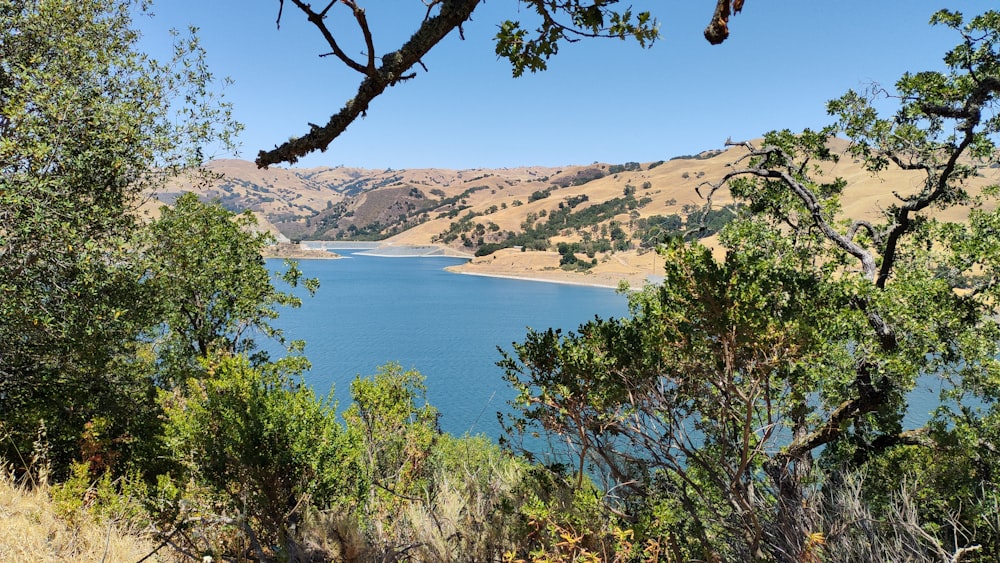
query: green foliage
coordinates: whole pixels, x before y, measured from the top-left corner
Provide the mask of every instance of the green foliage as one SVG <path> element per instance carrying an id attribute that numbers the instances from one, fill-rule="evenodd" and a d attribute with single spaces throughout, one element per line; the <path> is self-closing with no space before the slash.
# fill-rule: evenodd
<path id="1" fill-rule="evenodd" d="M 256 347 L 251 335 L 258 333 L 285 343 L 281 333 L 269 324 L 277 318 L 279 306 L 300 307 L 302 302 L 298 296 L 277 290 L 272 282 L 272 277 L 293 287 L 302 284 L 311 295 L 319 286 L 315 279 L 303 278 L 295 263 L 286 262 L 286 272 L 271 275 L 260 255 L 264 247 L 274 241 L 270 233 L 255 231 L 256 219 L 248 212 L 237 216 L 216 204 L 202 204 L 192 192 L 179 197 L 173 207 L 161 207 L 161 217 L 148 227 L 144 243 L 146 262 L 145 285 L 157 299 L 158 315 L 162 320 L 157 332 L 156 347 L 163 364 L 164 377 L 182 380 L 192 371 L 197 371 L 197 361 L 214 353 L 230 354 L 250 352 Z"/>
<path id="2" fill-rule="evenodd" d="M 473 212 L 469 212 L 458 221 L 451 223 L 446 231 L 437 235 L 432 239 L 446 243 L 450 243 L 466 233 L 471 232 L 474 228 L 474 219 L 480 215 Z"/>
<path id="3" fill-rule="evenodd" d="M 712 158 L 719 155 L 723 153 L 724 151 L 720 149 L 710 150 L 704 151 L 700 153 L 692 155 L 682 155 L 673 157 L 669 160 L 703 160 Z M 659 163 L 662 164 L 662 161 Z M 652 168 L 653 166 L 649 167 Z"/>
<path id="4" fill-rule="evenodd" d="M 551 190 L 539 190 L 532 193 L 528 200 L 530 204 L 532 202 L 547 198 L 551 195 Z"/>
<path id="5" fill-rule="evenodd" d="M 576 208 L 589 200 L 585 195 L 570 197 L 547 215 L 545 223 L 537 223 L 538 216 L 530 214 L 523 225 L 524 232 L 510 235 L 500 242 L 491 244 L 483 254 L 489 254 L 501 248 L 508 248 L 519 246 L 535 250 L 549 250 L 549 238 L 558 234 L 562 229 L 575 229 L 579 231 L 609 220 L 627 209 L 629 202 L 635 200 L 630 198 L 615 198 L 606 202 L 589 205 L 581 209 Z M 577 251 L 586 252 L 591 259 L 595 252 L 605 252 L 611 250 L 612 242 L 605 240 L 585 241 L 577 247 Z M 619 226 L 615 232 L 618 249 L 624 250 L 628 248 L 627 234 Z"/>
<path id="6" fill-rule="evenodd" d="M 475 252 L 475 256 L 486 256 L 492 254 L 497 251 L 505 247 L 504 245 L 497 243 L 488 243 L 480 246 Z"/>
<path id="7" fill-rule="evenodd" d="M 350 466 L 342 468 L 353 477 L 350 492 L 356 505 L 363 508 L 359 523 L 374 543 L 386 543 L 386 537 L 379 537 L 380 527 L 389 527 L 406 497 L 414 496 L 426 486 L 431 467 L 428 461 L 432 448 L 440 433 L 437 423 L 438 412 L 426 402 L 423 376 L 415 371 L 404 371 L 397 363 L 380 367 L 373 378 L 356 378 L 351 387 L 353 403 L 344 413 L 346 424 L 346 441 L 350 449 Z"/>
<path id="8" fill-rule="evenodd" d="M 661 486 L 670 487 L 664 495 L 715 497 L 720 502 L 700 509 L 712 511 L 714 522 L 734 518 L 731 506 L 756 502 L 730 490 L 733 480 L 763 492 L 768 487 L 761 480 L 768 453 L 779 449 L 781 425 L 792 427 L 804 400 L 790 390 L 823 347 L 812 320 L 817 303 L 804 298 L 819 295 L 812 280 L 785 264 L 761 263 L 732 252 L 726 263 L 716 263 L 707 250 L 675 242 L 664 254 L 667 269 L 664 284 L 631 296 L 632 319 L 590 322 L 564 338 L 558 332 L 529 333 L 526 342 L 514 346 L 518 357 L 506 356 L 502 364 L 518 393 L 518 414 L 508 422 L 515 435 L 545 430 L 560 435 L 570 449 L 567 454 L 581 481 L 588 466 L 607 481 L 604 486 L 632 488 L 638 499 Z M 729 556 L 750 557 L 760 548 L 754 542 L 767 524 L 732 523 L 713 532 L 742 547 Z M 710 545 L 707 530 L 688 537 L 692 543 Z M 695 493 L 676 486 L 693 481 L 701 488 Z M 748 530 L 739 529 L 741 525 L 763 526 Z M 693 518 L 688 512 L 677 517 Z"/>
<path id="9" fill-rule="evenodd" d="M 204 360 L 206 377 L 189 379 L 181 388 L 160 393 L 168 422 L 165 431 L 168 449 L 184 469 L 184 477 L 204 485 L 220 498 L 226 511 L 238 515 L 262 545 L 276 545 L 287 551 L 291 541 L 290 530 L 302 517 L 310 502 L 322 506 L 342 485 L 339 481 L 341 428 L 336 419 L 335 405 L 330 398 L 319 400 L 310 387 L 302 383 L 300 373 L 307 365 L 303 359 L 294 356 L 272 364 L 253 366 L 242 356 L 221 357 L 214 356 Z"/>
<path id="10" fill-rule="evenodd" d="M 685 234 L 688 238 L 706 238 L 716 234 L 722 230 L 722 228 L 737 217 L 737 206 L 728 205 L 717 209 L 708 209 L 689 215 L 685 223 L 687 230 Z"/>
<path id="11" fill-rule="evenodd" d="M 583 261 L 578 258 L 575 253 L 581 250 L 581 245 L 577 243 L 572 244 L 564 243 L 559 243 L 557 250 L 561 254 L 560 263 L 560 268 L 568 270 L 578 270 L 585 271 L 590 269 L 596 262 L 592 263 L 588 261 Z"/>
<path id="12" fill-rule="evenodd" d="M 90 521 L 101 523 L 126 521 L 134 525 L 148 524 L 148 517 L 144 505 L 149 491 L 143 480 L 133 472 L 119 478 L 113 478 L 109 472 L 99 473 L 96 479 L 89 463 L 73 463 L 70 468 L 70 474 L 67 479 L 51 488 L 51 494 L 56 513 L 76 528 Z"/>
<path id="13" fill-rule="evenodd" d="M 554 460 L 571 465 L 582 487 L 588 474 L 600 478 L 609 505 L 634 519 L 644 540 L 671 546 L 679 559 L 760 560 L 898 560 L 905 557 L 991 561 L 997 554 L 997 404 L 1000 382 L 997 276 L 998 216 L 994 187 L 973 198 L 967 182 L 997 158 L 993 140 L 1000 129 L 995 103 L 1000 91 L 1000 15 L 992 12 L 965 23 L 960 15 L 942 11 L 933 20 L 961 30 L 963 42 L 946 56 L 950 71 L 907 74 L 897 84 L 901 103 L 894 117 L 880 118 L 872 100 L 851 92 L 828 106 L 838 123 L 819 131 L 769 132 L 711 192 L 727 186 L 736 201 L 719 233 L 727 254 L 721 261 L 699 246 L 674 239 L 663 248 L 665 282 L 630 295 L 630 318 L 592 321 L 575 333 L 533 332 L 500 362 L 518 393 L 507 428 L 511 440 L 542 434 L 561 445 Z M 844 217 L 838 200 L 847 182 L 823 175 L 823 164 L 837 162 L 829 140 L 838 133 L 851 139 L 849 153 L 874 173 L 889 169 L 911 171 L 913 180 L 875 223 Z M 930 422 L 915 428 L 906 426 L 909 396 L 918 385 L 942 389 L 941 401 Z M 968 223 L 937 221 L 932 211 L 971 205 Z M 843 522 L 878 521 L 862 538 Z M 720 217 L 704 215 L 703 226 Z M 623 240 L 612 226 L 611 239 Z"/>
<path id="14" fill-rule="evenodd" d="M 597 491 L 590 489 L 568 487 L 561 483 L 539 483 L 534 491 L 543 498 L 532 495 L 520 509 L 525 522 L 525 534 L 517 550 L 534 561 L 601 561 L 600 556 L 614 551 L 610 541 L 609 527 L 598 504 L 599 495 Z"/>
<path id="15" fill-rule="evenodd" d="M 676 237 L 683 236 L 684 223 L 684 219 L 675 214 L 665 216 L 655 215 L 638 220 L 635 236 L 641 241 L 640 246 L 644 248 L 654 248 L 666 242 L 671 238 Z"/>
<path id="16" fill-rule="evenodd" d="M 100 415 L 112 422 L 106 430 L 121 450 L 141 447 L 153 409 L 148 366 L 135 339 L 150 322 L 141 272 L 129 242 L 136 225 L 131 209 L 142 190 L 155 187 L 182 167 L 199 161 L 205 144 L 221 138 L 224 143 L 236 127 L 229 121 L 228 106 L 218 104 L 210 94 L 212 79 L 195 36 L 176 36 L 175 60 L 159 63 L 137 52 L 132 15 L 143 11 L 131 2 L 112 0 L 4 2 L 0 0 L 0 117 L 0 245 L 4 257 L 0 262 L 0 416 L 13 433 L 0 452 L 11 461 L 28 451 L 36 428 L 45 420 L 57 475 L 66 472 L 87 422 Z"/>
<path id="17" fill-rule="evenodd" d="M 339 423 L 331 397 L 319 401 L 297 376 L 306 361 L 294 356 L 273 364 L 253 366 L 242 356 L 206 359 L 204 378 L 190 378 L 184 386 L 160 394 L 168 420 L 165 439 L 180 468 L 170 476 L 161 476 L 157 485 L 159 517 L 179 529 L 191 529 L 184 539 L 199 538 L 188 547 L 223 558 L 252 550 L 258 558 L 300 560 L 391 559 L 405 553 L 424 561 L 498 560 L 517 545 L 526 465 L 481 437 L 453 437 L 442 434 L 437 425 L 437 410 L 426 403 L 423 376 L 391 364 L 381 367 L 374 376 L 353 381 L 351 403 Z"/>
<path id="18" fill-rule="evenodd" d="M 610 165 L 608 170 L 609 174 L 616 174 L 621 173 L 627 171 L 637 171 L 641 170 L 641 165 L 637 162 L 627 162 L 623 164 Z"/>
<path id="19" fill-rule="evenodd" d="M 619 12 L 610 8 L 618 0 L 596 1 L 589 5 L 578 0 L 563 2 L 551 0 L 530 0 L 526 3 L 538 16 L 541 21 L 531 37 L 518 21 L 505 21 L 496 36 L 496 54 L 511 61 L 514 77 L 520 76 L 527 70 L 534 72 L 546 70 L 549 58 L 557 53 L 561 42 L 572 42 L 581 37 L 615 37 L 621 39 L 633 39 L 644 47 L 654 42 L 659 35 L 657 21 L 646 11 L 633 16 L 631 7 Z M 558 21 L 564 17 L 571 23 L 562 24 Z"/>
<path id="20" fill-rule="evenodd" d="M 606 175 L 600 168 L 594 167 L 578 170 L 575 174 L 562 176 L 551 182 L 556 186 L 563 188 L 573 185 L 574 186 L 583 185 L 591 181 L 604 177 Z"/>

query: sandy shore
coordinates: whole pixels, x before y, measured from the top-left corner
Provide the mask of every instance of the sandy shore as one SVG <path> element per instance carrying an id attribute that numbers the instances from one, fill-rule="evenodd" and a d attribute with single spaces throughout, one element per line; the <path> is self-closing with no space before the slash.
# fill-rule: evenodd
<path id="1" fill-rule="evenodd" d="M 264 258 L 274 258 L 298 260 L 305 259 L 320 259 L 324 260 L 341 258 L 343 257 L 330 251 L 303 248 L 301 245 L 292 243 L 279 243 L 265 247 L 262 254 Z"/>
<path id="2" fill-rule="evenodd" d="M 633 289 L 641 288 L 654 273 L 653 269 L 642 267 L 647 263 L 653 266 L 649 256 L 617 255 L 612 259 L 603 262 L 585 272 L 564 270 L 559 266 L 560 256 L 557 252 L 545 252 L 535 251 L 525 252 L 515 249 L 504 249 L 488 256 L 475 258 L 463 264 L 447 267 L 448 271 L 470 275 L 476 275 L 599 287 L 617 288 L 624 281 Z"/>
<path id="3" fill-rule="evenodd" d="M 628 282 L 631 289 L 640 289 L 646 280 L 637 283 L 628 279 L 615 279 L 611 278 L 599 279 L 589 279 L 583 274 L 569 274 L 573 277 L 557 275 L 556 273 L 540 272 L 515 274 L 489 273 L 470 271 L 463 271 L 456 267 L 447 267 L 446 270 L 457 274 L 512 279 L 524 281 L 531 281 L 592 287 L 611 288 L 617 289 L 622 281 Z"/>

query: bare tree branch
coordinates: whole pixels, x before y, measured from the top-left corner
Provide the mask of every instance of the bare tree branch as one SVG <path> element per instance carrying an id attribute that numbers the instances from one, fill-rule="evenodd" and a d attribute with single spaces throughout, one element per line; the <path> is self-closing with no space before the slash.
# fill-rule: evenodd
<path id="1" fill-rule="evenodd" d="M 480 0 L 442 0 L 438 14 L 423 21 L 419 29 L 399 50 L 382 56 L 382 65 L 375 69 L 373 63 L 366 67 L 356 62 L 352 64 L 341 58 L 350 67 L 366 75 L 359 87 L 356 96 L 347 102 L 341 110 L 330 118 L 326 125 L 319 127 L 312 127 L 310 131 L 301 137 L 293 139 L 269 151 L 259 151 L 256 161 L 258 167 L 263 168 L 282 162 L 293 163 L 303 156 L 315 150 L 325 151 L 329 144 L 347 128 L 353 121 L 366 112 L 371 101 L 390 87 L 411 76 L 406 73 L 412 66 L 419 63 L 423 56 L 449 33 L 470 18 Z M 300 0 L 292 0 L 308 14 L 315 14 Z M 309 19 L 319 26 L 323 23 L 320 16 L 318 25 L 311 15 Z M 363 17 L 356 14 L 361 25 Z"/>
<path id="2" fill-rule="evenodd" d="M 307 19 L 316 26 L 332 50 L 332 54 L 347 66 L 352 69 L 363 74 L 368 75 L 375 70 L 375 58 L 372 38 L 364 14 L 364 10 L 357 7 L 355 2 L 348 0 L 339 0 L 350 8 L 351 8 L 364 36 L 368 50 L 368 65 L 363 65 L 349 57 L 342 49 L 325 23 L 327 12 L 336 2 L 332 2 L 320 12 L 313 11 L 310 5 L 300 0 L 291 0 L 299 9 L 307 15 Z"/>
<path id="3" fill-rule="evenodd" d="M 390 51 L 380 57 L 375 51 L 374 40 L 365 11 L 356 0 L 326 0 L 324 8 L 316 12 L 306 0 L 290 0 L 318 30 L 332 50 L 320 57 L 333 56 L 349 68 L 365 76 L 354 96 L 322 126 L 310 126 L 308 133 L 268 150 L 260 150 L 255 161 L 261 169 L 277 163 L 295 163 L 303 156 L 316 150 L 323 151 L 355 120 L 365 114 L 371 101 L 392 86 L 415 75 L 408 72 L 413 65 L 422 63 L 422 57 L 455 28 L 464 40 L 462 27 L 482 0 L 423 0 L 428 10 L 418 30 L 398 51 Z M 556 52 L 559 41 L 574 42 L 582 38 L 613 37 L 621 39 L 634 38 L 643 46 L 650 44 L 658 37 L 658 23 L 645 11 L 634 18 L 630 8 L 617 12 L 609 8 L 604 0 L 596 0 L 589 4 L 580 0 L 523 0 L 542 21 L 538 29 L 539 37 L 526 42 L 516 41 L 518 46 L 505 55 L 514 63 L 516 77 L 526 68 L 544 70 L 544 60 Z M 338 3 L 350 9 L 364 39 L 367 60 L 359 61 L 347 54 L 325 22 L 330 12 Z M 706 36 L 712 44 L 721 43 L 728 35 L 727 21 L 730 15 L 741 11 L 745 0 L 718 0 L 710 28 L 720 33 L 706 31 Z M 279 6 L 276 25 L 280 28 L 285 0 L 278 0 Z M 560 23 L 556 17 L 561 14 L 568 16 L 572 23 Z M 520 22 L 509 22 L 516 28 Z"/>

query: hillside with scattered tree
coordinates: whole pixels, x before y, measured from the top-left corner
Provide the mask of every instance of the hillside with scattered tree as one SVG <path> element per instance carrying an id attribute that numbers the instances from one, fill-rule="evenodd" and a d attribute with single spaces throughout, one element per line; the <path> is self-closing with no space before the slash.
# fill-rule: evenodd
<path id="1" fill-rule="evenodd" d="M 710 210 L 702 196 L 708 184 L 724 176 L 745 149 L 739 146 L 641 163 L 575 165 L 556 168 L 531 167 L 453 171 L 444 169 L 370 170 L 343 167 L 306 169 L 257 168 L 247 161 L 211 161 L 205 168 L 223 176 L 206 185 L 175 181 L 155 195 L 166 204 L 188 189 L 235 212 L 252 211 L 290 240 L 380 241 L 386 244 L 422 246 L 439 244 L 477 259 L 461 270 L 502 274 L 551 273 L 554 268 L 567 278 L 615 285 L 621 279 L 639 286 L 647 276 L 660 276 L 647 254 L 672 238 L 705 239 L 713 246 L 717 231 L 737 214 L 728 193 L 717 194 Z M 824 171 L 851 180 L 840 202 L 854 216 L 876 219 L 879 203 L 919 186 L 920 176 L 912 170 L 886 170 L 878 176 L 867 174 L 861 161 L 848 154 L 848 141 L 831 137 L 828 148 L 842 157 L 835 163 L 824 164 Z M 1000 178 L 1000 170 L 981 164 L 975 177 L 968 179 L 973 194 Z M 490 257 L 507 248 L 518 252 L 503 252 L 506 270 L 491 265 Z M 949 219 L 960 219 L 969 209 L 961 206 L 946 212 Z"/>

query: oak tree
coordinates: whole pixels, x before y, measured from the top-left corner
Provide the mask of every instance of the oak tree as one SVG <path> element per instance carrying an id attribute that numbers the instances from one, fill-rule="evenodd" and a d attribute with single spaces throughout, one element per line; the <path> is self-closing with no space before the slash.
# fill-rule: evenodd
<path id="1" fill-rule="evenodd" d="M 962 41 L 944 57 L 949 70 L 905 74 L 896 84 L 897 110 L 889 117 L 880 116 L 872 97 L 850 92 L 828 105 L 837 122 L 821 131 L 769 132 L 761 143 L 741 143 L 731 168 L 722 178 L 699 186 L 710 208 L 714 194 L 726 188 L 739 204 L 739 217 L 720 233 L 725 257 L 675 241 L 662 250 L 667 272 L 663 283 L 631 296 L 631 318 L 592 321 L 573 334 L 533 333 L 501 362 L 519 395 L 507 425 L 512 437 L 550 434 L 581 480 L 588 474 L 603 479 L 610 506 L 685 557 L 785 561 L 854 559 L 991 560 L 999 553 L 1000 538 L 989 516 L 997 505 L 997 401 L 1000 382 L 997 270 L 1000 247 L 996 185 L 974 190 L 999 162 L 994 141 L 1000 129 L 1000 13 L 989 12 L 966 21 L 963 15 L 942 10 L 931 21 L 955 29 Z M 871 173 L 901 179 L 874 219 L 846 216 L 839 203 L 848 181 L 830 175 L 839 159 L 854 158 Z M 907 419 L 912 395 L 919 385 L 942 390 L 934 412 Z M 849 516 L 873 521 L 862 535 L 846 522 L 843 486 L 864 481 L 853 490 L 867 507 Z"/>
<path id="2" fill-rule="evenodd" d="M 178 198 L 172 206 L 162 206 L 160 217 L 143 230 L 141 245 L 144 269 L 143 286 L 149 291 L 158 323 L 150 332 L 152 343 L 161 362 L 160 377 L 181 382 L 191 372 L 201 372 L 198 361 L 213 355 L 260 354 L 254 337 L 272 338 L 283 345 L 298 346 L 285 341 L 283 333 L 271 324 L 279 315 L 279 307 L 301 307 L 302 299 L 295 294 L 277 289 L 276 283 L 292 289 L 301 284 L 310 295 L 318 289 L 318 281 L 304 277 L 294 262 L 287 262 L 285 271 L 269 269 L 262 256 L 266 246 L 273 243 L 273 235 L 259 229 L 252 213 L 235 214 L 216 203 L 202 203 L 194 193 L 189 192 Z"/>
<path id="3" fill-rule="evenodd" d="M 53 459 L 61 467 L 75 454 L 84 425 L 94 417 L 107 416 L 106 435 L 125 449 L 135 444 L 142 413 L 150 401 L 147 372 L 136 358 L 137 337 L 148 322 L 140 272 L 130 251 L 140 194 L 200 158 L 202 146 L 228 139 L 228 108 L 211 95 L 212 78 L 195 35 L 177 34 L 174 60 L 158 62 L 139 53 L 133 15 L 142 12 L 141 4 L 123 0 L 85 0 L 76 3 L 52 0 L 4 1 L 0 1 L 0 403 L 4 440 L 0 450 L 8 461 L 28 458 L 41 422 L 47 428 Z"/>

